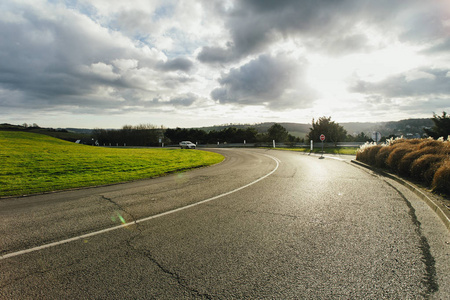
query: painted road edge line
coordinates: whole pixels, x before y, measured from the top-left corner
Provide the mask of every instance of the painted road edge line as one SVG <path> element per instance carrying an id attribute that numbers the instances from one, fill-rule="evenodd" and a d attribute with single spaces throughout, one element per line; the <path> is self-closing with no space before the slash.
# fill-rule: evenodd
<path id="1" fill-rule="evenodd" d="M 1 260 L 29 253 L 60 245 L 94 236 L 126 227 L 151 220 L 197 206 L 220 198 L 231 194 L 246 188 L 258 182 L 263 180 L 271 175 L 276 172 L 279 167 L 281 161 L 277 158 L 266 154 L 263 155 L 270 158 L 276 162 L 276 166 L 272 171 L 261 177 L 245 185 L 230 191 L 207 199 L 185 206 L 165 212 L 131 222 L 97 231 L 63 240 L 47 244 L 6 254 L 0 256 L 0 260 Z"/>

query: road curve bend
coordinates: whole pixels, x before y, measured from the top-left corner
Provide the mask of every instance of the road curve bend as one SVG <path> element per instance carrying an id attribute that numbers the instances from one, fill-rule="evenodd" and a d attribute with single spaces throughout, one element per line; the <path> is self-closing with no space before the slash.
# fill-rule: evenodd
<path id="1" fill-rule="evenodd" d="M 35 247 L 82 236 L 75 240 L 0 260 L 0 299 L 45 298 L 108 298 L 207 299 L 256 298 L 261 299 L 336 298 L 430 298 L 441 299 L 450 298 L 450 236 L 444 225 L 422 201 L 401 185 L 344 161 L 305 155 L 300 153 L 257 149 L 210 149 L 226 156 L 225 162 L 217 165 L 160 178 L 110 186 L 0 201 L 0 251 L 3 256 Z"/>

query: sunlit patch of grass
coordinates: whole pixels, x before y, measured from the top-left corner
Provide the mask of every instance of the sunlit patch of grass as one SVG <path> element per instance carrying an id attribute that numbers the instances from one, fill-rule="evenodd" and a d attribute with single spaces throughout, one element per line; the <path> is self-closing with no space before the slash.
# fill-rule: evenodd
<path id="1" fill-rule="evenodd" d="M 223 160 L 223 156 L 218 154 L 199 150 L 106 148 L 81 145 L 60 140 L 43 135 L 23 132 L 0 131 L 0 196 L 20 195 L 89 186 L 102 185 L 135 180 L 160 176 L 166 174 L 214 164 Z"/>

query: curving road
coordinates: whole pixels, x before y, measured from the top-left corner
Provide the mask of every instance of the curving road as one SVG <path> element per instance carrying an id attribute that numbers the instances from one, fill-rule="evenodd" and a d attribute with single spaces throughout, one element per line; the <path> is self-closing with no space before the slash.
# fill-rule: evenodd
<path id="1" fill-rule="evenodd" d="M 218 165 L 160 178 L 110 186 L 27 197 L 0 200 L 0 299 L 74 298 L 143 299 L 231 299 L 371 298 L 419 299 L 423 298 L 450 299 L 450 234 L 430 209 L 412 193 L 398 184 L 355 166 L 344 159 L 328 157 L 324 159 L 299 153 L 256 149 L 210 149 L 225 155 L 226 160 Z"/>

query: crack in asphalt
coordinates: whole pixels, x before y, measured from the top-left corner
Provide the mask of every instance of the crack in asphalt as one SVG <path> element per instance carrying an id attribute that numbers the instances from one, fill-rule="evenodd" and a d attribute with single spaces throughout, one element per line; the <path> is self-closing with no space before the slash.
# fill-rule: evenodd
<path id="1" fill-rule="evenodd" d="M 124 207 L 113 200 L 112 199 L 107 197 L 103 195 L 99 195 L 101 196 L 101 199 L 105 200 L 112 204 L 118 208 L 118 210 L 122 211 L 131 217 L 132 221 L 135 225 L 138 225 L 136 221 L 137 221 L 137 219 L 134 215 L 127 211 Z M 130 222 L 126 222 L 124 223 L 128 223 Z"/>
<path id="2" fill-rule="evenodd" d="M 144 256 L 159 269 L 166 274 L 173 278 L 177 282 L 179 286 L 186 290 L 194 296 L 203 299 L 213 299 L 210 295 L 203 293 L 196 289 L 189 286 L 183 278 L 178 274 L 170 270 L 166 267 L 161 264 L 152 254 L 149 250 L 141 250 L 137 248 L 133 245 L 133 241 L 143 234 L 141 224 L 138 223 L 136 217 L 125 209 L 125 208 L 110 198 L 101 195 L 102 199 L 108 201 L 119 209 L 127 214 L 131 217 L 133 222 L 136 226 L 138 233 L 129 238 L 125 242 L 129 249 L 134 252 L 140 254 Z"/>
<path id="3" fill-rule="evenodd" d="M 419 238 L 420 245 L 419 248 L 422 253 L 422 261 L 425 265 L 425 269 L 426 273 L 423 279 L 423 283 L 426 288 L 426 292 L 423 296 L 426 298 L 430 297 L 431 295 L 439 290 L 439 285 L 437 281 L 436 275 L 435 260 L 431 253 L 429 244 L 427 239 L 422 232 L 421 223 L 416 216 L 415 209 L 403 193 L 390 183 L 383 179 L 383 181 L 396 191 L 404 201 L 409 209 L 408 213 L 411 218 L 412 222 L 415 226 L 415 231 Z"/>
<path id="4" fill-rule="evenodd" d="M 181 287 L 187 291 L 195 297 L 198 297 L 202 299 L 213 299 L 211 295 L 204 293 L 202 293 L 198 290 L 188 285 L 185 279 L 182 278 L 182 276 L 166 267 L 155 258 L 149 250 L 143 249 L 142 250 L 135 247 L 132 243 L 134 239 L 138 238 L 139 235 L 142 235 L 142 231 L 141 228 L 138 228 L 139 234 L 136 235 L 127 240 L 126 241 L 127 246 L 133 251 L 140 254 L 144 256 L 159 269 L 166 274 L 175 280 L 178 284 Z"/>

